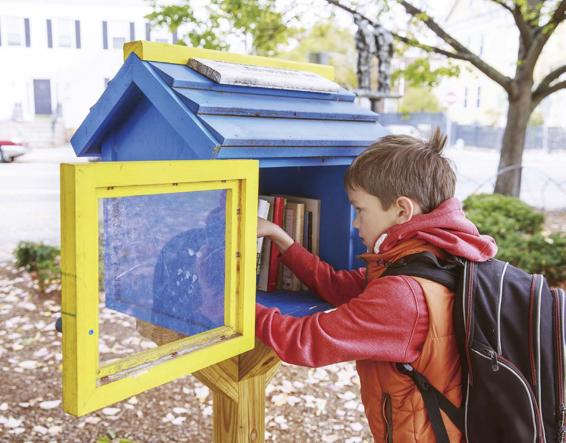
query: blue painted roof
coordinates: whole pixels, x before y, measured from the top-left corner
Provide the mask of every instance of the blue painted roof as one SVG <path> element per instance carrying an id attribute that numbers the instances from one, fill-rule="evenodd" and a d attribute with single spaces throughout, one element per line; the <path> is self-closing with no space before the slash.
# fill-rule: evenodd
<path id="1" fill-rule="evenodd" d="M 320 158 L 353 157 L 386 132 L 377 121 L 378 115 L 353 103 L 356 96 L 345 90 L 335 93 L 308 92 L 218 84 L 184 65 L 141 61 L 135 54 L 131 54 L 76 132 L 71 141 L 78 156 L 100 155 L 107 159 L 147 160 L 168 158 L 174 159 L 249 158 L 270 159 L 315 157 Z M 147 135 L 152 132 L 156 134 L 153 138 Z"/>

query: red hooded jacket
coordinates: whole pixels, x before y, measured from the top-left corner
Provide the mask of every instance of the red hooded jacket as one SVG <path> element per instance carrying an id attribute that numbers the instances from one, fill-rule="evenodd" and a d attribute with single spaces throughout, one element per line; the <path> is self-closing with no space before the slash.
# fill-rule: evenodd
<path id="1" fill-rule="evenodd" d="M 422 288 L 414 278 L 402 276 L 389 276 L 372 280 L 366 285 L 366 268 L 337 271 L 295 242 L 281 257 L 282 262 L 287 266 L 313 291 L 338 308 L 328 313 L 318 313 L 302 318 L 281 315 L 278 309 L 256 305 L 256 335 L 263 343 L 272 348 L 283 361 L 301 366 L 317 367 L 339 362 L 357 360 L 370 360 L 390 362 L 413 362 L 418 358 L 429 327 L 428 311 Z M 458 199 L 452 198 L 444 202 L 431 212 L 413 217 L 409 222 L 393 226 L 386 231 L 387 236 L 379 249 L 379 253 L 386 253 L 403 242 L 412 239 L 423 240 L 449 254 L 480 262 L 485 261 L 495 256 L 497 249 L 493 238 L 480 235 L 474 224 L 466 219 Z"/>

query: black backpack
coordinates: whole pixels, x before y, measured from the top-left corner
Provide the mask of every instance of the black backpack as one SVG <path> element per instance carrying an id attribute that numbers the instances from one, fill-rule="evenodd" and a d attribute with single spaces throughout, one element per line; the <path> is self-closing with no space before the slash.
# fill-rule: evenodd
<path id="1" fill-rule="evenodd" d="M 441 408 L 460 430 L 467 442 L 563 442 L 565 434 L 565 315 L 566 293 L 561 289 L 550 289 L 543 275 L 531 275 L 505 262 L 494 259 L 480 263 L 454 258 L 442 264 L 431 253 L 420 253 L 405 257 L 389 266 L 383 275 L 402 275 L 422 277 L 442 284 L 456 293 L 453 317 L 462 366 L 462 406 L 457 408 L 429 383 L 424 376 L 406 364 L 396 364 L 399 370 L 413 379 L 422 395 L 438 443 L 449 442 L 440 412 Z"/>

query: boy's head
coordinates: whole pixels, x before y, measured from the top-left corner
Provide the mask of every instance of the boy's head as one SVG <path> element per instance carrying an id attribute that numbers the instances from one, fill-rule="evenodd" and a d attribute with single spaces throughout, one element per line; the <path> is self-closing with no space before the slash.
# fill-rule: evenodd
<path id="1" fill-rule="evenodd" d="M 346 172 L 345 184 L 349 199 L 356 210 L 354 225 L 366 246 L 372 250 L 378 237 L 392 225 L 406 222 L 417 214 L 430 212 L 444 201 L 454 196 L 456 177 L 449 160 L 442 156 L 442 150 L 446 142 L 446 138 L 437 127 L 428 141 L 405 135 L 389 135 L 380 139 L 356 158 Z"/>

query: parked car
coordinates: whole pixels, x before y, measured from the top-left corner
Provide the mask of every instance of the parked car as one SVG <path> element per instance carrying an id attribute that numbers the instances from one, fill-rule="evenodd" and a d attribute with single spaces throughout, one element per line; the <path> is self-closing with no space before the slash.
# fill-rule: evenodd
<path id="1" fill-rule="evenodd" d="M 419 138 L 422 138 L 422 135 L 419 130 L 415 127 L 411 125 L 397 124 L 394 124 L 385 126 L 386 129 L 391 132 L 392 135 L 408 135 Z"/>
<path id="2" fill-rule="evenodd" d="M 0 162 L 11 162 L 17 157 L 23 155 L 28 152 L 28 148 L 23 144 L 16 139 L 10 140 L 0 140 Z"/>

